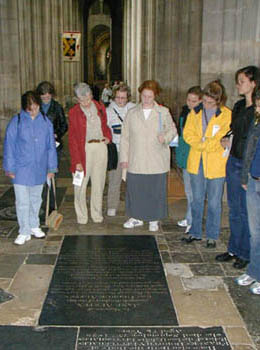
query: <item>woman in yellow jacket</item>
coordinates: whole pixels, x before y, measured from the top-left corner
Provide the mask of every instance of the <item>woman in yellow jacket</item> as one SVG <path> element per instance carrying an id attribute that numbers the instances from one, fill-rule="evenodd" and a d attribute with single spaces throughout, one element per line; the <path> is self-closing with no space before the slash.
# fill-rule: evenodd
<path id="1" fill-rule="evenodd" d="M 211 248 L 216 248 L 216 241 L 219 237 L 221 220 L 221 209 L 223 190 L 225 179 L 225 170 L 227 158 L 225 151 L 219 142 L 225 134 L 229 131 L 231 119 L 231 111 L 225 106 L 226 96 L 223 85 L 218 81 L 213 81 L 204 88 L 202 103 L 191 111 L 187 119 L 183 133 L 184 140 L 191 146 L 187 166 L 187 170 L 191 175 L 191 184 L 193 197 L 192 212 L 193 222 L 187 238 L 183 238 L 184 243 L 190 243 L 194 241 L 198 241 L 202 239 L 202 223 L 204 208 L 204 202 L 207 196 L 208 204 L 206 223 L 206 236 L 207 242 L 206 247 Z"/>

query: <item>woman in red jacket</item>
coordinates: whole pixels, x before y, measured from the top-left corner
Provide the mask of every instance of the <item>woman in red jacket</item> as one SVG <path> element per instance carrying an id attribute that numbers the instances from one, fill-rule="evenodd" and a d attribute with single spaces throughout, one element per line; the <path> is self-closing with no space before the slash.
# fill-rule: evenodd
<path id="1" fill-rule="evenodd" d="M 71 159 L 71 172 L 84 172 L 82 184 L 74 186 L 74 202 L 77 219 L 78 224 L 86 224 L 88 221 L 88 216 L 86 200 L 86 190 L 89 179 L 91 178 L 91 214 L 92 220 L 96 223 L 100 223 L 103 221 L 102 210 L 103 192 L 105 183 L 107 164 L 107 144 L 112 140 L 110 128 L 107 125 L 107 120 L 106 111 L 104 105 L 99 103 L 93 99 L 92 92 L 89 86 L 84 83 L 79 83 L 73 88 L 78 102 L 69 112 L 69 147 Z"/>

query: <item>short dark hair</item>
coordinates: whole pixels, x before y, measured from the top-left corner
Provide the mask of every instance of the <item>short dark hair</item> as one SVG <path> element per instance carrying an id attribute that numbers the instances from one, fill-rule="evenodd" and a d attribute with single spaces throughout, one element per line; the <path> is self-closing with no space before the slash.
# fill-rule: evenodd
<path id="1" fill-rule="evenodd" d="M 205 95 L 214 99 L 216 102 L 218 106 L 225 105 L 227 98 L 225 88 L 221 82 L 219 81 L 221 80 L 216 80 L 207 84 L 203 90 L 203 95 Z"/>
<path id="2" fill-rule="evenodd" d="M 43 95 L 47 93 L 52 94 L 50 95 L 55 96 L 55 90 L 53 84 L 51 84 L 51 83 L 47 81 L 43 81 L 37 86 L 36 90 L 39 95 Z"/>
<path id="3" fill-rule="evenodd" d="M 36 91 L 28 91 L 24 93 L 21 98 L 21 105 L 23 110 L 27 110 L 33 103 L 37 104 L 39 106 L 41 105 L 41 101 L 40 97 Z"/>
<path id="4" fill-rule="evenodd" d="M 189 88 L 186 95 L 191 94 L 193 94 L 197 96 L 201 99 L 203 95 L 203 92 L 200 86 L 194 86 L 190 88 Z"/>

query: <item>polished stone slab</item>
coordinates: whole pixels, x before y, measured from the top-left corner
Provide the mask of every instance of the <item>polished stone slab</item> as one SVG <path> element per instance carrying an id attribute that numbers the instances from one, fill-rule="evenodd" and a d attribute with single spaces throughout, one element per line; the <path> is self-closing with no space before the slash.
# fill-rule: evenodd
<path id="1" fill-rule="evenodd" d="M 79 334 L 77 350 L 85 350 L 89 349 L 98 350 L 123 350 L 127 349 L 144 350 L 168 350 L 166 349 L 175 350 L 231 350 L 231 348 L 227 338 L 221 327 L 207 328 L 205 329 L 197 327 L 163 328 L 159 328 L 108 328 L 104 329 L 100 328 L 81 328 Z"/>
<path id="2" fill-rule="evenodd" d="M 77 335 L 77 328 L 46 328 L 40 327 L 36 328 L 20 326 L 0 326 L 0 349 L 7 350 L 71 350 L 75 350 L 76 339 Z"/>
<path id="3" fill-rule="evenodd" d="M 65 237 L 57 262 L 46 300 L 39 321 L 39 325 L 71 325 L 100 326 L 158 326 L 169 325 L 173 326 L 178 324 L 155 239 L 153 236 L 132 236 L 69 236 Z"/>

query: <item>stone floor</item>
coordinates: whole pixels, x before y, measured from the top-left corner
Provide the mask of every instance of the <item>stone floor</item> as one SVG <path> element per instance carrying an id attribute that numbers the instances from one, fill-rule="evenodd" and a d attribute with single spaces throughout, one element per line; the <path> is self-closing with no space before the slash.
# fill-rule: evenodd
<path id="1" fill-rule="evenodd" d="M 161 223 L 159 231 L 155 235 L 161 256 L 170 291 L 180 326 L 198 326 L 203 327 L 222 326 L 233 349 L 238 350 L 260 349 L 260 297 L 252 295 L 246 287 L 238 287 L 233 279 L 242 272 L 233 268 L 231 263 L 216 263 L 215 254 L 226 251 L 226 245 L 229 233 L 226 204 L 223 205 L 223 213 L 221 237 L 216 249 L 205 249 L 205 241 L 193 243 L 189 245 L 182 245 L 181 240 L 184 234 L 183 230 L 176 225 L 177 220 L 182 219 L 185 212 L 186 200 L 178 198 L 169 205 L 169 218 Z M 147 224 L 135 229 L 123 229 L 122 225 L 126 218 L 124 214 L 124 195 L 122 191 L 122 199 L 118 215 L 113 218 L 105 216 L 103 224 L 95 224 L 90 222 L 86 225 L 80 225 L 76 223 L 73 201 L 73 189 L 70 176 L 67 170 L 67 161 L 63 158 L 63 168 L 56 183 L 60 191 L 60 204 L 59 211 L 64 215 L 64 219 L 58 231 L 49 230 L 46 239 L 34 239 L 22 246 L 13 245 L 13 241 L 17 233 L 17 225 L 13 217 L 11 209 L 7 210 L 6 206 L 0 205 L 0 325 L 14 325 L 37 326 L 40 313 L 48 288 L 55 264 L 64 236 L 69 235 L 150 235 Z M 4 196 L 12 186 L 6 177 L 0 176 L 0 197 Z M 106 188 L 104 198 L 104 211 L 106 200 Z"/>

